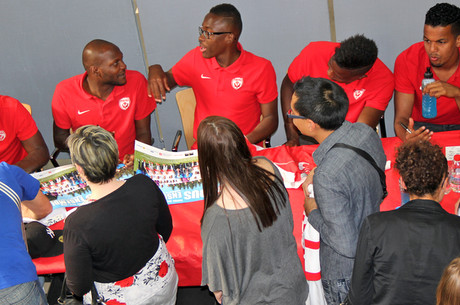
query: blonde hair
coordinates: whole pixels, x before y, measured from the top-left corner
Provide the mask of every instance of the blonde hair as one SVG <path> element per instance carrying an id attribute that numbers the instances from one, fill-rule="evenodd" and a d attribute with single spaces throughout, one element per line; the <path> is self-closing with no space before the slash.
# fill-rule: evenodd
<path id="1" fill-rule="evenodd" d="M 444 271 L 438 286 L 436 296 L 437 301 L 436 305 L 460 305 L 460 257 L 457 257 L 448 265 Z"/>
<path id="2" fill-rule="evenodd" d="M 111 133 L 98 126 L 90 125 L 86 125 L 77 129 L 76 132 L 70 135 L 67 140 L 67 144 L 70 152 L 72 163 L 77 164 L 82 167 L 85 175 L 90 182 L 97 183 L 103 183 L 109 181 L 114 177 L 116 169 L 118 165 L 118 147 L 116 142 Z"/>

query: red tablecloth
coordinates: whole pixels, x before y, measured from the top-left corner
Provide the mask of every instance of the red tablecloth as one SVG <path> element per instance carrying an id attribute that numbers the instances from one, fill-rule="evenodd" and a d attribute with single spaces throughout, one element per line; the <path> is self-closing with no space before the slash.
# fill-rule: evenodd
<path id="1" fill-rule="evenodd" d="M 201 252 L 202 244 L 200 236 L 200 221 L 203 209 L 203 201 L 182 204 L 170 205 L 174 228 L 171 236 L 167 244 L 167 248 L 175 259 L 177 271 L 179 275 L 179 286 L 196 286 L 201 284 Z M 393 169 L 396 149 L 402 142 L 397 138 L 383 138 L 382 142 L 387 158 L 391 163 L 391 169 L 386 171 L 386 176 L 388 196 L 381 204 L 381 211 L 391 210 L 399 206 L 401 201 L 398 181 L 399 177 L 397 171 Z M 311 158 L 311 153 L 316 149 L 317 145 L 313 146 L 288 147 L 282 146 L 263 150 L 255 153 L 257 155 L 263 155 L 277 162 L 294 160 L 296 164 L 307 158 Z M 303 252 L 300 242 L 301 242 L 304 192 L 300 189 L 288 189 L 294 220 L 294 233 L 297 243 L 299 256 L 302 262 Z M 62 255 L 50 258 L 40 258 L 34 260 L 38 274 L 63 273 L 65 269 Z M 460 145 L 460 130 L 433 134 L 432 142 L 443 147 Z M 448 212 L 453 213 L 455 203 L 460 197 L 458 193 L 451 192 L 443 198 L 441 204 Z M 57 223 L 54 228 L 62 227 L 62 223 Z"/>

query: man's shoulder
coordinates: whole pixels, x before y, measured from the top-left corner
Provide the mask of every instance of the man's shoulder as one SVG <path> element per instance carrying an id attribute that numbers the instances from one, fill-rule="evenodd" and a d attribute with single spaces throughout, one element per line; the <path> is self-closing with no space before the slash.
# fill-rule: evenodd
<path id="1" fill-rule="evenodd" d="M 398 55 L 396 61 L 396 65 L 398 62 L 402 63 L 406 62 L 407 59 L 417 59 L 421 57 L 419 56 L 426 54 L 425 50 L 424 49 L 424 42 L 418 42 L 413 44 L 403 51 Z"/>
<path id="2" fill-rule="evenodd" d="M 377 59 L 371 69 L 368 74 L 368 78 L 371 79 L 375 77 L 383 77 L 381 76 L 392 78 L 393 76 L 393 74 L 391 70 L 387 67 L 383 61 L 378 58 Z"/>
<path id="3" fill-rule="evenodd" d="M 73 76 L 68 78 L 61 81 L 57 84 L 57 87 L 68 86 L 74 86 L 78 85 L 85 74 L 85 73 L 76 75 Z"/>
<path id="4" fill-rule="evenodd" d="M 140 80 L 140 79 L 144 80 L 146 79 L 145 76 L 141 73 L 135 70 L 126 70 L 125 72 L 127 80 L 130 79 L 136 80 Z"/>

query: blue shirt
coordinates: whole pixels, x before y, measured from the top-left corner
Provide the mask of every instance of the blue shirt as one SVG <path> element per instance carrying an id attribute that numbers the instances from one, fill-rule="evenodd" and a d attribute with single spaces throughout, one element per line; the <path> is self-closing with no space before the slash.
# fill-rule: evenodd
<path id="1" fill-rule="evenodd" d="M 317 165 L 313 179 L 314 194 L 318 209 L 312 211 L 309 216 L 309 222 L 320 234 L 320 258 L 322 279 L 331 280 L 351 278 L 359 231 L 365 217 L 379 211 L 379 206 L 382 200 L 382 190 L 379 175 L 374 167 L 365 159 L 350 149 L 340 148 L 331 149 L 335 143 L 344 143 L 359 148 L 370 154 L 381 169 L 385 167 L 386 158 L 381 141 L 376 132 L 368 126 L 362 123 L 350 123 L 346 120 L 342 126 L 327 137 L 313 154 L 314 161 Z"/>
<path id="2" fill-rule="evenodd" d="M 39 190 L 40 182 L 18 167 L 2 162 L 0 164 L 0 269 L 0 289 L 7 288 L 16 285 L 32 281 L 37 279 L 36 269 L 28 253 L 23 239 L 21 225 L 22 220 L 18 205 L 22 200 L 31 200 L 35 198 Z"/>

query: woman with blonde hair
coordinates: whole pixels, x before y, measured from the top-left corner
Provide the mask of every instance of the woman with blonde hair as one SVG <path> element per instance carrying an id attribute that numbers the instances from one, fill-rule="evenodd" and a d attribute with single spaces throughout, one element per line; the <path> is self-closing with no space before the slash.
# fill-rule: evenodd
<path id="1" fill-rule="evenodd" d="M 308 293 L 308 288 L 297 251 L 296 243 L 293 234 L 293 219 L 288 195 L 283 185 L 280 173 L 270 160 L 263 158 L 252 158 L 244 136 L 235 123 L 223 117 L 211 116 L 203 120 L 198 127 L 197 137 L 199 164 L 202 178 L 205 204 L 201 232 L 203 244 L 202 285 L 207 285 L 215 295 L 218 302 L 226 305 L 237 304 L 241 305 L 270 304 L 305 304 Z"/>
<path id="2" fill-rule="evenodd" d="M 144 175 L 136 175 L 124 181 L 119 181 L 114 178 L 118 162 L 118 148 L 112 134 L 100 127 L 89 125 L 78 128 L 67 140 L 72 161 L 82 179 L 86 181 L 92 192 L 89 199 L 90 203 L 80 207 L 66 219 L 64 230 L 64 256 L 68 287 L 77 298 L 84 296 L 84 304 L 91 304 L 91 296 L 89 292 L 94 282 L 96 288 L 104 303 L 123 304 L 175 304 L 178 278 L 173 261 L 165 245 L 172 231 L 172 221 L 168 206 L 162 192 L 153 181 Z"/>
<path id="3" fill-rule="evenodd" d="M 440 282 L 438 286 L 436 295 L 437 301 L 436 305 L 460 305 L 460 257 L 457 257 L 447 266 L 441 278 Z"/>

